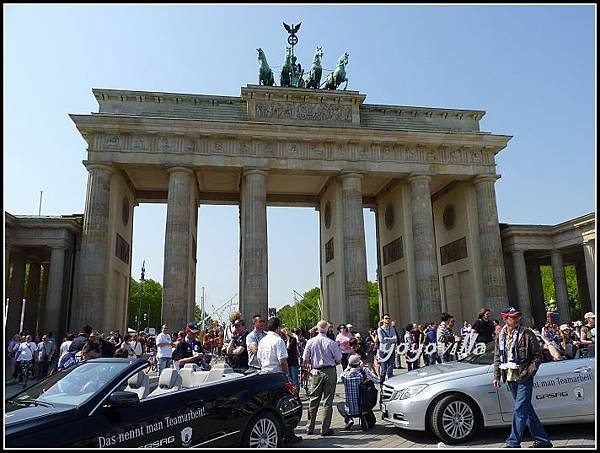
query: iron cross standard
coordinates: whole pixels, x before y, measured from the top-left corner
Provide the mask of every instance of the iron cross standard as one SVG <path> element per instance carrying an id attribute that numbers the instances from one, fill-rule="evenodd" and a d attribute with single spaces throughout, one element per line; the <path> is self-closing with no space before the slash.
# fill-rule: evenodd
<path id="1" fill-rule="evenodd" d="M 296 27 L 293 23 L 291 27 L 285 23 L 283 23 L 284 28 L 287 30 L 290 35 L 287 40 L 290 45 L 293 46 L 298 43 L 298 38 L 296 35 L 301 25 L 301 21 Z"/>

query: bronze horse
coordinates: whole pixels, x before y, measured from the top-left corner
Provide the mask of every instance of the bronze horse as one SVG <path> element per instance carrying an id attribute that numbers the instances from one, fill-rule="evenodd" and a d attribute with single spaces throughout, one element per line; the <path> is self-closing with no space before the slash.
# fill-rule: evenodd
<path id="1" fill-rule="evenodd" d="M 274 85 L 274 78 L 273 73 L 267 62 L 266 57 L 262 49 L 258 48 L 257 50 L 258 54 L 258 59 L 260 63 L 259 74 L 259 85 L 272 86 Z"/>
<path id="2" fill-rule="evenodd" d="M 322 74 L 321 59 L 323 53 L 321 47 L 317 47 L 314 56 L 313 62 L 310 69 L 306 83 L 306 88 L 311 88 L 318 89 L 319 87 Z"/>
<path id="3" fill-rule="evenodd" d="M 345 67 L 348 63 L 348 53 L 344 53 L 339 59 L 336 67 L 334 71 L 328 75 L 324 83 L 324 88 L 327 89 L 336 90 L 342 82 L 346 82 L 344 89 L 345 91 L 347 87 L 348 81 L 346 76 Z"/>

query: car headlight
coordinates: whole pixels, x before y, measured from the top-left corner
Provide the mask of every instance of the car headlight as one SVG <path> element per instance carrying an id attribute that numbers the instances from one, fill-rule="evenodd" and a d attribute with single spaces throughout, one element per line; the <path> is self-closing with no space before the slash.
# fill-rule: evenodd
<path id="1" fill-rule="evenodd" d="M 397 395 L 395 395 L 397 399 L 401 400 L 413 397 L 415 396 L 424 390 L 428 385 L 426 384 L 419 384 L 421 385 L 417 385 L 411 386 L 405 389 L 396 392 Z"/>

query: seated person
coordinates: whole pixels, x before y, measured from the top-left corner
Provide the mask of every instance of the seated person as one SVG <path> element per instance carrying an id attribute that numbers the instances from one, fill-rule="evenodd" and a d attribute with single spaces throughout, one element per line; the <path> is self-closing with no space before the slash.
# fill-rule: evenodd
<path id="1" fill-rule="evenodd" d="M 577 338 L 568 324 L 562 324 L 559 330 L 559 334 L 555 336 L 554 341 L 556 343 L 561 354 L 562 355 L 569 359 L 575 358 L 580 345 L 580 341 Z"/>
<path id="2" fill-rule="evenodd" d="M 363 381 L 363 370 L 368 379 L 375 383 L 379 383 L 379 378 L 368 366 L 364 368 L 359 355 L 354 354 L 349 357 L 348 367 L 340 374 L 340 380 L 344 383 L 345 401 L 344 410 L 339 409 L 341 414 L 344 418 L 346 423 L 345 428 L 350 430 L 354 423 L 351 417 L 361 415 L 361 409 L 359 406 L 359 386 Z"/>

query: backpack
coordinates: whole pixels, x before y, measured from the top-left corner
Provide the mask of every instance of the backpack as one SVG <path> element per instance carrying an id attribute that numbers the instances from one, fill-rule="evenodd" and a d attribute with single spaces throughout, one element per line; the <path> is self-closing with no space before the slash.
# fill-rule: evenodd
<path id="1" fill-rule="evenodd" d="M 370 411 L 374 408 L 377 403 L 378 397 L 378 391 L 376 388 L 374 383 L 366 377 L 364 370 L 361 370 L 361 373 L 363 380 L 359 385 L 359 406 L 362 411 Z"/>

